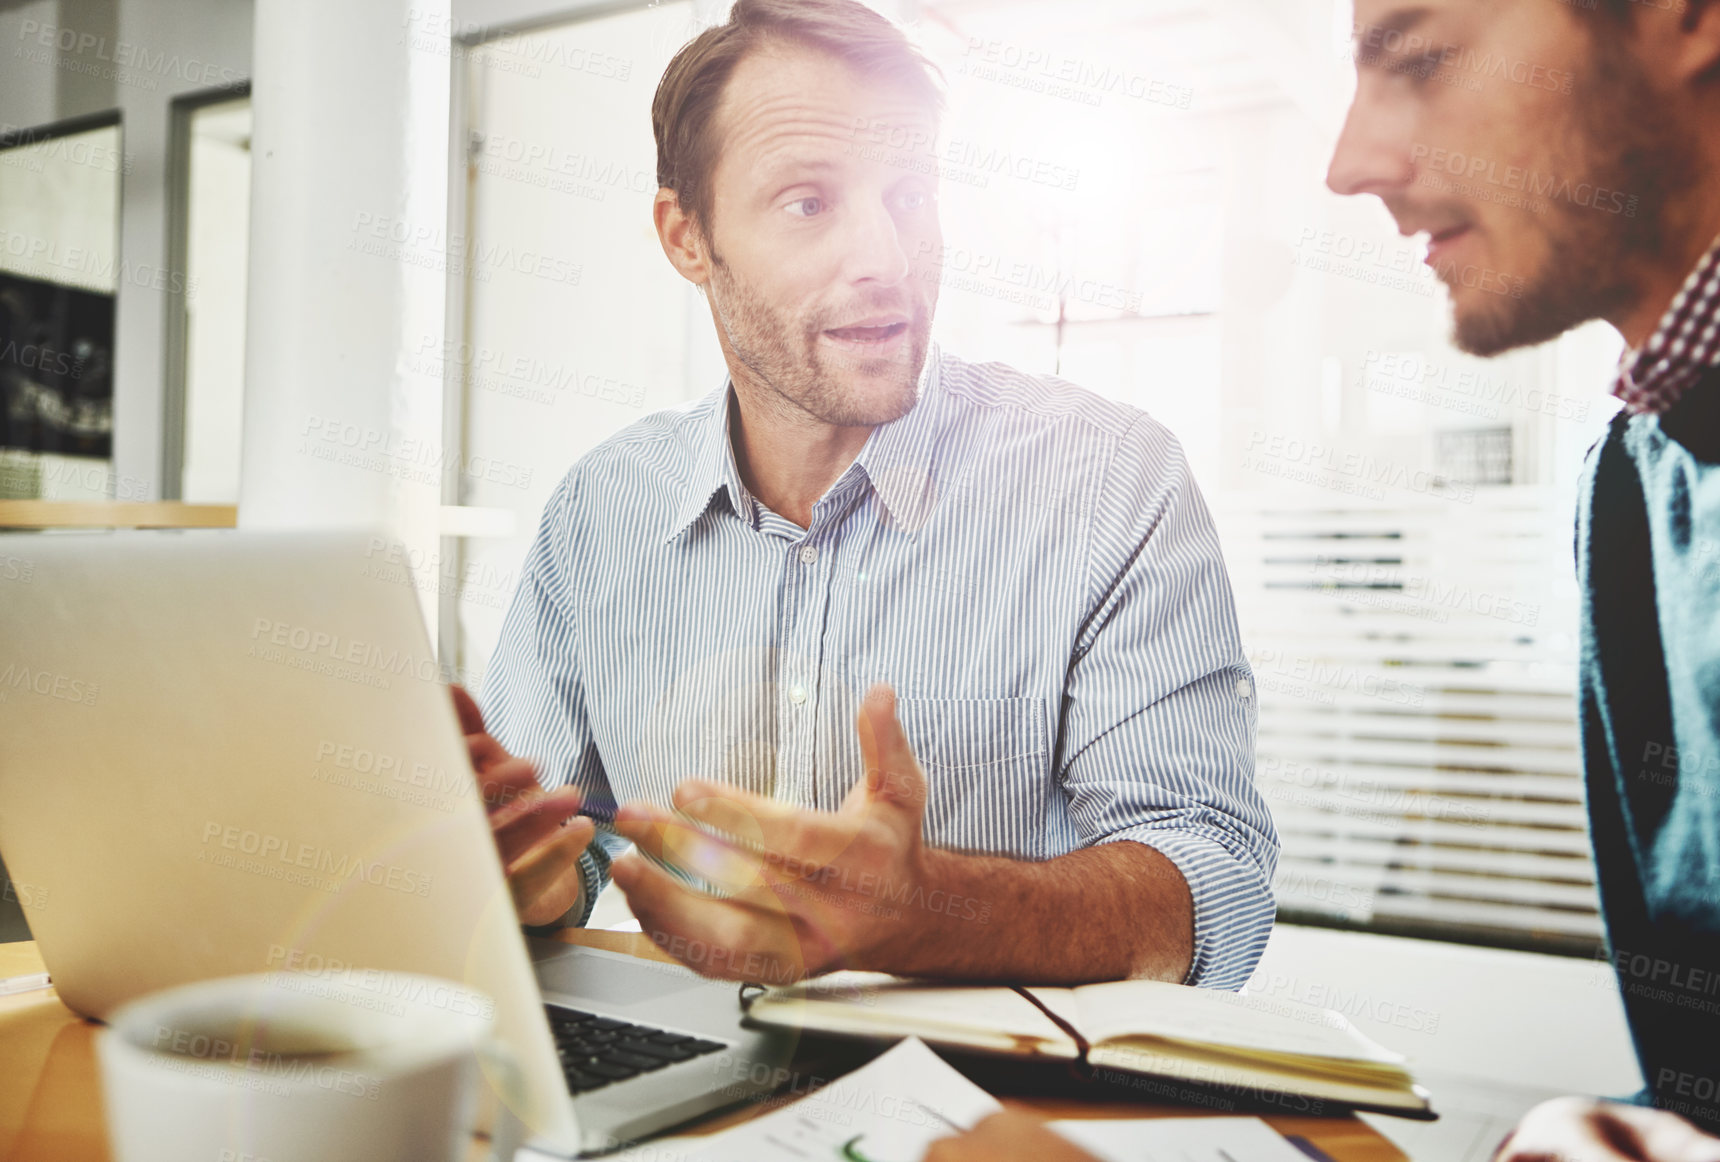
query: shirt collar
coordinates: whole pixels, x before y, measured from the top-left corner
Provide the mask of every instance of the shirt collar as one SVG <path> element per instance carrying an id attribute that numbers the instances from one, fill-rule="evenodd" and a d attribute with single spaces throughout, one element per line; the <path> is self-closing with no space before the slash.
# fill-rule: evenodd
<path id="1" fill-rule="evenodd" d="M 917 402 L 907 415 L 873 429 L 856 460 L 830 490 L 833 495 L 857 473 L 862 473 L 893 523 L 911 536 L 928 520 L 937 495 L 935 450 L 942 425 L 941 356 L 937 344 L 930 345 L 917 387 Z M 757 528 L 755 502 L 740 479 L 733 455 L 730 426 L 733 412 L 733 380 L 728 380 L 707 414 L 697 418 L 690 451 L 692 466 L 685 492 L 672 517 L 664 544 L 675 539 L 710 508 L 714 497 L 726 493 L 731 511 Z"/>
<path id="2" fill-rule="evenodd" d="M 691 450 L 691 469 L 684 494 L 671 519 L 669 531 L 663 539 L 664 543 L 672 541 L 708 510 L 717 495 L 726 495 L 730 511 L 756 527 L 756 513 L 753 499 L 740 479 L 733 457 L 730 430 L 733 402 L 732 381 L 725 380 L 724 386 L 712 402 L 708 412 L 695 421 Z"/>
<path id="3" fill-rule="evenodd" d="M 854 467 L 863 472 L 891 522 L 911 537 L 928 521 L 937 498 L 938 442 L 946 426 L 943 418 L 946 404 L 941 375 L 942 357 L 936 344 L 930 345 L 917 387 L 917 403 L 905 416 L 874 429 L 856 459 Z"/>
<path id="4" fill-rule="evenodd" d="M 1613 392 L 1634 413 L 1662 413 L 1670 410 L 1709 369 L 1720 364 L 1720 238 L 1714 244 L 1687 279 L 1653 335 L 1641 349 L 1625 352 Z"/>

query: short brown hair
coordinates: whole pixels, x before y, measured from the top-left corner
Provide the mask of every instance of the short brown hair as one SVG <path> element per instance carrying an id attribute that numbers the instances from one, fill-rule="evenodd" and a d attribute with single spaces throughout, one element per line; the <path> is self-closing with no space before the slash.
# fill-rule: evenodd
<path id="1" fill-rule="evenodd" d="M 711 179 L 716 153 L 712 122 L 729 79 L 741 59 L 767 41 L 785 41 L 823 51 L 869 77 L 887 78 L 901 85 L 935 113 L 943 109 L 942 75 L 894 23 L 857 0 L 736 0 L 726 22 L 706 29 L 680 49 L 668 66 L 655 93 L 652 108 L 659 186 L 675 191 L 683 209 L 701 228 L 709 224 Z"/>

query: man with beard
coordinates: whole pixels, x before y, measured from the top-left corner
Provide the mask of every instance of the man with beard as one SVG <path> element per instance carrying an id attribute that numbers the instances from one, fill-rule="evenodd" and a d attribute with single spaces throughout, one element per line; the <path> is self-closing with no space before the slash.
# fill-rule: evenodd
<path id="1" fill-rule="evenodd" d="M 486 681 L 486 715 L 456 694 L 523 922 L 584 922 L 620 836 L 639 845 L 610 871 L 647 933 L 670 954 L 709 976 L 779 983 L 842 966 L 968 980 L 1078 982 L 1138 975 L 1233 989 L 1248 978 L 1270 931 L 1277 836 L 1252 780 L 1255 702 L 1214 527 L 1175 439 L 1146 415 L 1056 380 L 959 360 L 929 343 L 941 252 L 934 142 L 942 97 L 933 69 L 888 21 L 854 0 L 739 0 L 727 22 L 698 35 L 670 62 L 653 104 L 660 184 L 654 222 L 668 261 L 707 296 L 730 380 L 696 405 L 642 419 L 583 457 L 550 498 Z M 597 843 L 589 814 L 610 818 Z"/>
<path id="2" fill-rule="evenodd" d="M 1612 958 L 1647 1088 L 1634 1105 L 1564 1097 L 1535 1108 L 1498 1149 L 1499 1162 L 1720 1162 L 1720 910 L 1720 0 L 1356 0 L 1357 94 L 1327 178 L 1337 193 L 1380 196 L 1404 234 L 1429 236 L 1428 262 L 1449 287 L 1459 347 L 1484 356 L 1549 340 L 1590 319 L 1610 321 L 1630 344 L 1614 389 L 1626 406 L 1588 456 L 1576 529 L 1582 586 L 1581 714 L 1591 831 Z M 1002 1115 L 932 1151 L 928 1160 L 1086 1157 L 1015 1115 Z M 1494 195 L 1528 186 L 1543 192 L 1531 210 Z M 1465 181 L 1458 186 L 1445 176 L 1458 156 Z"/>
<path id="3" fill-rule="evenodd" d="M 1626 406 L 1588 456 L 1577 533 L 1582 602 L 1581 713 L 1591 830 L 1609 942 L 1647 1089 L 1638 1106 L 1564 1098 L 1532 1110 L 1501 1149 L 1503 1159 L 1720 1159 L 1720 1094 L 1720 698 L 1720 340 L 1720 2 L 1612 0 L 1569 6 L 1522 0 L 1357 0 L 1358 95 L 1332 162 L 1328 183 L 1339 193 L 1378 195 L 1406 234 L 1429 235 L 1428 261 L 1450 288 L 1458 346 L 1481 356 L 1539 343 L 1595 318 L 1612 322 L 1631 346 L 1614 388 Z M 1434 151 L 1485 160 L 1484 173 L 1536 173 L 1551 178 L 1543 212 L 1449 192 L 1427 178 Z M 1471 59 L 1513 62 L 1475 90 L 1441 82 L 1441 69 Z M 1489 294 L 1465 274 L 1478 268 L 1505 272 L 1521 295 Z M 1572 86 L 1536 82 L 1538 75 L 1571 77 Z"/>

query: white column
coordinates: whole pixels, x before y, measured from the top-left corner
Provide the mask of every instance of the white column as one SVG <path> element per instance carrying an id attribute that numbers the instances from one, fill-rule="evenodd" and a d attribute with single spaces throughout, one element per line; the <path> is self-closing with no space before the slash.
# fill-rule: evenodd
<path id="1" fill-rule="evenodd" d="M 463 240 L 447 231 L 450 0 L 256 0 L 253 70 L 254 133 L 247 356 L 239 518 L 242 528 L 383 528 L 404 539 L 418 561 L 434 559 L 445 459 L 440 442 L 445 279 L 461 267 Z M 435 569 L 416 568 L 414 575 L 436 577 Z"/>

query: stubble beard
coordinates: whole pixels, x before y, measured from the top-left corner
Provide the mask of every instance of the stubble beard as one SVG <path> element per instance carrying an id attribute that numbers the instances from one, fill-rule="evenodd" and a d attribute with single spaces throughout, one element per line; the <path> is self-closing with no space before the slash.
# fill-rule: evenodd
<path id="1" fill-rule="evenodd" d="M 1587 90 L 1608 95 L 1604 100 L 1572 102 L 1576 113 L 1567 138 L 1578 143 L 1578 165 L 1558 172 L 1579 175 L 1592 186 L 1638 198 L 1635 215 L 1576 204 L 1562 197 L 1548 202 L 1550 217 L 1533 225 L 1544 236 L 1548 260 L 1522 287 L 1520 296 L 1478 294 L 1483 303 L 1455 311 L 1453 341 L 1460 350 L 1483 358 L 1549 341 L 1593 319 L 1615 317 L 1643 295 L 1637 256 L 1661 253 L 1667 242 L 1669 212 L 1697 181 L 1698 167 L 1681 129 L 1667 124 L 1661 101 L 1626 49 L 1598 38 L 1591 50 Z"/>
<path id="2" fill-rule="evenodd" d="M 906 416 L 918 402 L 919 377 L 929 350 L 929 307 L 909 303 L 908 344 L 904 358 L 857 356 L 849 361 L 820 348 L 819 337 L 827 326 L 847 321 L 823 318 L 816 312 L 800 320 L 771 308 L 751 285 L 740 279 L 722 257 L 713 252 L 709 292 L 731 352 L 768 394 L 768 404 L 783 414 L 844 427 L 874 427 Z M 892 296 L 888 302 L 862 304 L 857 310 L 903 310 L 900 296 Z M 843 372 L 854 372 L 866 385 L 856 385 Z"/>

